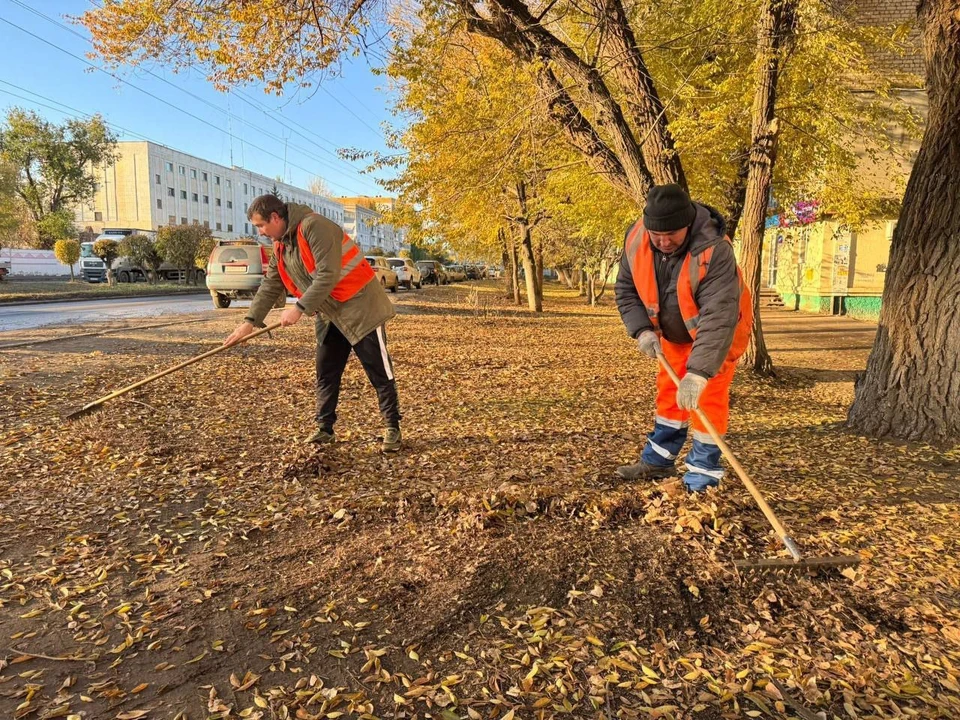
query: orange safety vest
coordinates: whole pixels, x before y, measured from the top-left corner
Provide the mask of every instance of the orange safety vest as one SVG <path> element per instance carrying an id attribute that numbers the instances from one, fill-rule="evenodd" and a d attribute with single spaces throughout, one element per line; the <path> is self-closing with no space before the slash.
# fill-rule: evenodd
<path id="1" fill-rule="evenodd" d="M 628 235 L 625 247 L 635 286 L 646 309 L 655 331 L 659 331 L 659 297 L 653 251 L 648 232 L 642 226 L 642 222 L 637 222 Z M 706 277 L 713 252 L 712 246 L 695 255 L 687 253 L 680 270 L 677 283 L 677 293 L 680 312 L 691 338 L 695 340 L 700 321 L 700 309 L 696 302 L 696 293 L 700 283 Z M 747 349 L 752 329 L 754 311 L 751 293 L 745 283 L 741 269 L 737 266 L 740 290 L 739 305 L 740 315 L 728 355 L 732 359 L 740 357 Z M 729 236 L 724 239 L 730 243 Z"/>
<path id="2" fill-rule="evenodd" d="M 376 277 L 375 272 L 366 260 L 353 240 L 344 232 L 342 241 L 341 272 L 340 279 L 331 292 L 331 297 L 340 302 L 345 302 L 358 293 L 365 285 Z M 300 299 L 302 293 L 292 280 L 284 267 L 283 254 L 283 242 L 274 240 L 274 250 L 277 257 L 277 266 L 280 277 L 289 293 Z M 297 229 L 297 241 L 301 259 L 308 273 L 313 275 L 316 265 L 311 248 L 304 235 L 301 221 Z"/>

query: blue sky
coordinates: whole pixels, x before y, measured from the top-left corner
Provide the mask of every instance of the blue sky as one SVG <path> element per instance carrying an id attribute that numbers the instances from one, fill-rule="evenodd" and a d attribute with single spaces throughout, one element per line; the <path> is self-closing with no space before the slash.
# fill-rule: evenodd
<path id="1" fill-rule="evenodd" d="M 67 20 L 65 15 L 79 15 L 91 6 L 88 0 L 0 0 L 0 32 L 3 38 L 5 60 L 0 75 L 0 107 L 3 111 L 15 105 L 36 111 L 51 121 L 62 122 L 67 116 L 100 113 L 123 141 L 147 139 L 223 165 L 233 164 L 304 187 L 312 176 L 321 176 L 335 194 L 368 195 L 384 193 L 371 176 L 358 172 L 364 163 L 351 163 L 337 159 L 336 148 L 347 147 L 386 151 L 381 122 L 391 119 L 387 94 L 379 89 L 387 82 L 370 71 L 370 62 L 361 57 L 347 64 L 341 77 L 301 94 L 292 90 L 280 99 L 251 86 L 228 95 L 215 90 L 199 71 L 176 74 L 155 64 L 149 70 L 121 69 L 116 75 L 154 97 L 91 67 L 82 60 L 90 49 L 86 29 Z M 48 16 L 67 27 L 60 26 L 36 13 Z"/>

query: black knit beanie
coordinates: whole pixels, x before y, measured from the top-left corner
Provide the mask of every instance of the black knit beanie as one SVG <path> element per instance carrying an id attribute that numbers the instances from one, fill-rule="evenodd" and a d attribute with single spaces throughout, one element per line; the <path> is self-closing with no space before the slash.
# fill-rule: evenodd
<path id="1" fill-rule="evenodd" d="M 690 226 L 695 218 L 696 210 L 687 193 L 678 184 L 668 184 L 652 187 L 647 195 L 643 218 L 643 225 L 648 231 L 661 232 L 671 232 Z"/>

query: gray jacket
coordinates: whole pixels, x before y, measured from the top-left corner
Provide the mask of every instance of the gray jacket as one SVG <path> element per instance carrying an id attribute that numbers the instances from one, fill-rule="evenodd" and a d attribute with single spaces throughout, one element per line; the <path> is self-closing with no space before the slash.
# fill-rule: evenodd
<path id="1" fill-rule="evenodd" d="M 697 212 L 686 243 L 669 256 L 653 248 L 659 298 L 658 320 L 663 337 L 670 342 L 681 344 L 693 343 L 687 366 L 687 370 L 709 379 L 718 372 L 730 349 L 739 317 L 740 286 L 735 255 L 731 244 L 725 240 L 725 223 L 721 215 L 713 208 L 695 203 Z M 680 269 L 687 254 L 698 254 L 712 246 L 714 250 L 707 274 L 696 290 L 695 299 L 700 309 L 700 321 L 695 342 L 690 338 L 680 311 L 677 293 L 677 281 Z M 632 259 L 625 251 L 622 257 L 615 288 L 616 302 L 628 334 L 635 338 L 645 330 L 652 330 L 653 326 L 633 280 Z"/>
<path id="2" fill-rule="evenodd" d="M 288 229 L 282 240 L 284 265 L 286 272 L 302 294 L 297 304 L 306 315 L 320 314 L 335 325 L 352 345 L 396 315 L 395 310 L 380 283 L 375 280 L 369 282 L 353 297 L 343 302 L 336 301 L 330 294 L 341 278 L 341 266 L 343 231 L 338 224 L 314 212 L 307 206 L 287 203 Z M 277 268 L 277 259 L 275 255 L 252 303 L 246 319 L 258 326 L 262 325 L 264 318 L 285 290 Z M 297 240 L 297 227 L 301 224 L 315 261 L 316 266 L 313 274 L 308 273 L 301 258 Z"/>

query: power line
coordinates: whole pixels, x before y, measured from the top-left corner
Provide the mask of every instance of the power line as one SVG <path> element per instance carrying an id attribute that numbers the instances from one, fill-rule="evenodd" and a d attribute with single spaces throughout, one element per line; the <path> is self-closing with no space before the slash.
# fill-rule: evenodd
<path id="1" fill-rule="evenodd" d="M 355 174 L 350 174 L 317 157 L 304 148 L 291 143 L 290 146 L 306 155 L 312 160 L 336 173 L 343 175 L 379 191 L 380 188 L 370 181 L 360 177 L 359 169 L 343 160 L 335 154 L 306 138 L 324 152 L 331 155 L 335 160 L 350 166 Z M 124 83 L 209 125 L 209 123 L 144 90 L 136 85 L 44 39 L 37 36 L 7 20 L 0 18 L 3 21 L 23 31 L 98 70 Z M 206 99 L 172 82 L 148 69 L 144 69 L 145 72 L 164 83 L 219 112 L 232 117 L 229 112 Z M 87 38 L 80 33 L 55 19 L 17 0 L 9 0 L 15 4 L 52 23 L 88 42 Z M 279 143 L 279 138 L 269 131 L 243 119 L 233 118 Z M 214 128 L 222 132 L 223 128 Z"/>
<path id="2" fill-rule="evenodd" d="M 374 132 L 385 141 L 386 140 L 382 134 L 382 132 L 368 124 L 361 116 L 356 113 L 327 89 L 321 85 L 319 88 L 340 105 L 349 113 L 361 122 L 365 126 Z"/>

